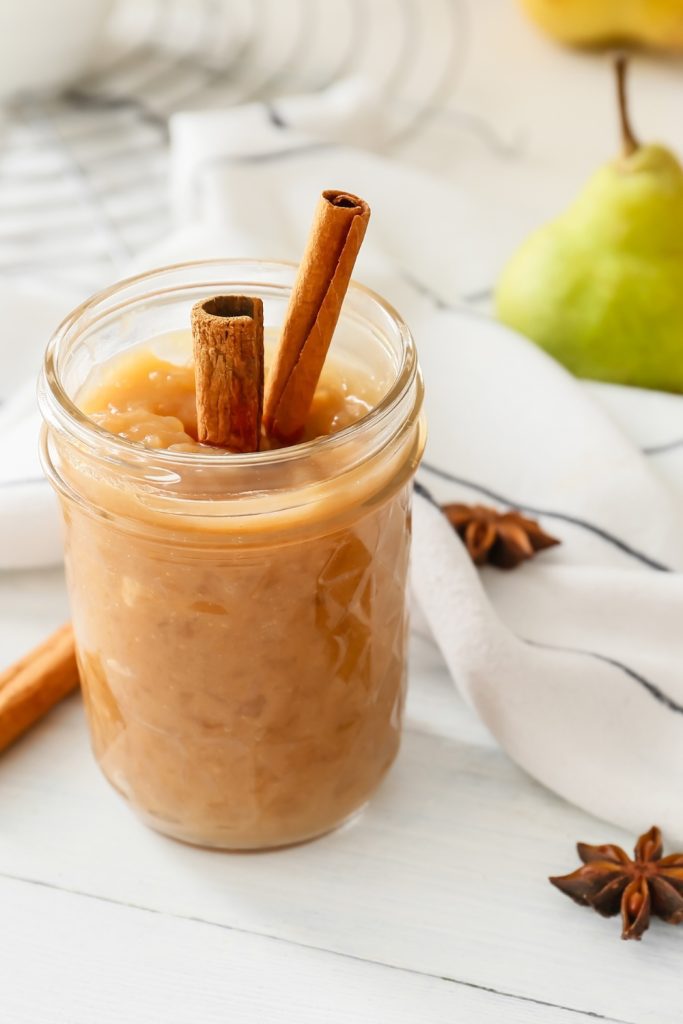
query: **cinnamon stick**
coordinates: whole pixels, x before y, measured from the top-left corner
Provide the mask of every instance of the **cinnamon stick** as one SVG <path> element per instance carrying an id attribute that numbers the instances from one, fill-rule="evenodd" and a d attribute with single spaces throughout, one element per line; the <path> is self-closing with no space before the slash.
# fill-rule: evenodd
<path id="1" fill-rule="evenodd" d="M 59 701 L 78 686 L 79 680 L 72 627 L 68 624 L 59 629 L 41 644 L 9 668 L 0 674 L 0 750 L 4 749 L 37 721 Z"/>
<path id="2" fill-rule="evenodd" d="M 194 304 L 191 315 L 195 372 L 198 436 L 200 441 L 237 452 L 251 452 L 259 449 L 263 403 L 264 371 L 263 336 L 263 304 L 259 298 L 235 295 L 218 295 Z"/>
<path id="3" fill-rule="evenodd" d="M 365 201 L 349 193 L 330 190 L 323 192 L 316 211 L 306 250 L 298 271 L 288 307 L 274 364 L 269 374 L 264 409 L 264 424 L 268 433 L 282 441 L 291 443 L 298 439 L 302 433 L 329 346 L 335 329 L 354 265 L 365 233 L 370 214 L 369 206 Z"/>

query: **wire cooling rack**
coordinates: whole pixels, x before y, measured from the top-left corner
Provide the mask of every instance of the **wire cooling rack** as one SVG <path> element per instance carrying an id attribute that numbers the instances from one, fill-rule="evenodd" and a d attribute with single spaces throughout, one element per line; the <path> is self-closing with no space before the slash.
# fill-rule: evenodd
<path id="1" fill-rule="evenodd" d="M 15 101 L 0 119 L 0 277 L 6 281 L 41 278 L 45 283 L 85 293 L 100 286 L 121 271 L 134 253 L 164 235 L 169 225 L 166 191 L 169 115 L 178 110 L 225 106 L 298 92 L 320 90 L 347 75 L 364 74 L 378 83 L 391 106 L 396 128 L 386 147 L 397 149 L 421 132 L 431 116 L 447 105 L 457 80 L 465 28 L 465 0 L 119 0 L 91 73 L 59 98 L 28 96 Z"/>

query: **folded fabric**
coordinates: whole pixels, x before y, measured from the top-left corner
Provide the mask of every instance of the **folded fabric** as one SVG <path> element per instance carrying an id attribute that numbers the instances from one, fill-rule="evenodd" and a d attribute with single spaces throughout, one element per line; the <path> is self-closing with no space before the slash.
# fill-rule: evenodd
<path id="1" fill-rule="evenodd" d="M 42 288 L 29 289 L 3 287 L 0 291 L 0 305 L 3 311 L 3 333 L 5 343 L 0 351 L 0 570 L 38 567 L 58 563 L 62 556 L 56 498 L 43 475 L 39 458 L 40 419 L 36 403 L 36 383 L 44 349 L 50 335 L 75 301 L 75 295 L 56 295 Z"/>
<path id="2" fill-rule="evenodd" d="M 683 398 L 579 383 L 532 345 L 468 307 L 463 300 L 489 287 L 502 257 L 498 210 L 477 208 L 456 185 L 370 150 L 385 136 L 380 102 L 355 82 L 326 94 L 220 112 L 183 113 L 172 119 L 172 189 L 177 231 L 136 260 L 134 269 L 212 255 L 299 258 L 317 194 L 325 187 L 342 187 L 367 197 L 374 212 L 356 275 L 399 307 L 415 334 L 425 375 L 429 442 L 416 496 L 413 580 L 422 616 L 442 651 L 457 685 L 510 755 L 541 782 L 590 811 L 635 830 L 657 823 L 683 839 L 683 799 L 677 779 L 683 757 L 683 682 L 679 670 L 683 648 L 679 626 L 683 610 Z M 447 499 L 525 509 L 563 542 L 510 574 L 491 569 L 477 572 L 437 506 Z"/>
<path id="3" fill-rule="evenodd" d="M 682 800 L 677 774 L 683 767 L 683 682 L 680 671 L 683 646 L 679 624 L 683 609 L 681 498 L 669 479 L 683 479 L 682 445 L 648 457 L 628 441 L 574 380 L 539 351 L 489 321 L 466 322 L 462 314 L 436 313 L 427 344 L 422 346 L 431 434 L 415 506 L 413 582 L 421 609 L 457 684 L 503 747 L 524 768 L 555 791 L 596 814 L 635 831 L 652 818 L 676 836 L 683 837 Z M 478 574 L 437 505 L 452 500 L 518 507 L 537 517 L 563 543 L 509 574 L 489 567 Z M 680 442 L 683 399 L 665 400 L 662 420 L 671 415 L 669 439 Z M 656 470 L 662 459 L 670 465 L 668 477 Z M 444 421 L 450 402 L 450 425 Z"/>

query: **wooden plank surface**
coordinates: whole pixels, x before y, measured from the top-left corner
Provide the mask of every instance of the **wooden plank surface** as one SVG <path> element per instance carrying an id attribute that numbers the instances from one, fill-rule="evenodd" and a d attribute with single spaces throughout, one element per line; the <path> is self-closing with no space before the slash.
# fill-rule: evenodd
<path id="1" fill-rule="evenodd" d="M 0 904 L 13 927 L 0 930 L 0 981 L 2 992 L 2 1019 L 13 1024 L 163 1024 L 335 1024 L 416 1024 L 452 1024 L 453 1020 L 514 1024 L 580 1024 L 581 1016 L 428 977 L 193 921 L 160 915 L 0 878 Z"/>
<path id="2" fill-rule="evenodd" d="M 80 700 L 70 699 L 28 737 L 0 758 L 0 876 L 13 895 L 1 898 L 4 935 L 24 928 L 24 940 L 3 964 L 9 976 L 0 988 L 21 999 L 18 968 L 27 957 L 42 970 L 56 959 L 71 963 L 80 944 L 96 968 L 99 954 L 87 935 L 102 937 L 114 908 L 123 935 L 167 923 L 170 936 L 205 921 L 212 962 L 217 963 L 226 928 L 256 937 L 238 941 L 255 942 L 266 964 L 272 938 L 292 948 L 303 985 L 313 954 L 340 957 L 339 978 L 356 976 L 359 960 L 375 964 L 378 1006 L 392 1008 L 393 986 L 433 983 L 434 1015 L 464 1008 L 440 988 L 492 990 L 510 1007 L 525 1006 L 520 1020 L 534 1020 L 530 1007 L 539 1003 L 635 1024 L 680 1023 L 680 960 L 683 932 L 656 923 L 642 944 L 619 942 L 617 922 L 604 920 L 562 898 L 546 881 L 546 875 L 574 867 L 573 841 L 631 840 L 562 802 L 523 775 L 496 747 L 456 694 L 436 652 L 425 640 L 414 643 L 407 733 L 399 761 L 379 795 L 358 822 L 315 843 L 284 851 L 255 855 L 224 855 L 190 848 L 162 838 L 140 825 L 100 776 L 90 756 Z M 59 576 L 0 581 L 0 644 L 4 656 L 33 630 L 36 638 L 63 614 Z M 161 1001 L 165 984 L 162 953 L 146 987 L 144 963 L 130 985 Z M 500 1004 L 483 1001 L 469 1008 L 468 1022 L 500 1019 Z M 73 914 L 95 923 L 72 931 L 60 924 Z M 201 952 L 187 960 L 187 977 L 200 976 Z M 265 993 L 254 1004 L 266 1017 L 271 1008 Z M 65 936 L 63 945 L 46 940 L 50 928 Z M 26 629 L 28 608 L 39 610 L 33 627 Z M 24 916 L 34 929 L 26 934 Z"/>

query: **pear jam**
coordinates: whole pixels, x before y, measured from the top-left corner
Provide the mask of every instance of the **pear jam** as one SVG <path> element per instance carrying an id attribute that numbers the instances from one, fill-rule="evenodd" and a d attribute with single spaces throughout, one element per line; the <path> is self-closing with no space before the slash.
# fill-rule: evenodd
<path id="1" fill-rule="evenodd" d="M 225 451 L 198 442 L 194 368 L 189 360 L 191 341 L 189 335 L 179 334 L 170 339 L 171 346 L 178 353 L 188 352 L 184 362 L 173 362 L 157 354 L 153 348 L 142 347 L 115 360 L 101 369 L 95 379 L 86 384 L 79 399 L 80 408 L 97 424 L 112 433 L 150 448 L 182 452 L 220 453 Z M 313 401 L 301 442 L 332 434 L 352 424 L 370 411 L 380 397 L 378 382 L 349 367 L 335 365 L 331 359 L 330 364 L 324 367 Z M 263 433 L 261 441 L 261 450 L 281 447 Z"/>
<path id="2" fill-rule="evenodd" d="M 361 809 L 379 784 L 398 752 L 405 688 L 406 600 L 411 482 L 424 442 L 418 397 L 413 396 L 410 415 L 375 422 L 372 411 L 384 401 L 392 379 L 386 366 L 357 365 L 333 355 L 325 365 L 300 445 L 284 449 L 237 456 L 198 443 L 190 334 L 183 333 L 128 349 L 93 370 L 75 397 L 79 408 L 100 431 L 96 443 L 106 449 L 111 435 L 125 442 L 125 474 L 116 454 L 93 464 L 90 453 L 64 442 L 61 451 L 62 504 L 66 527 L 66 560 L 82 683 L 94 751 L 105 776 L 148 824 L 171 836 L 208 847 L 253 849 L 290 844 L 327 832 Z"/>

